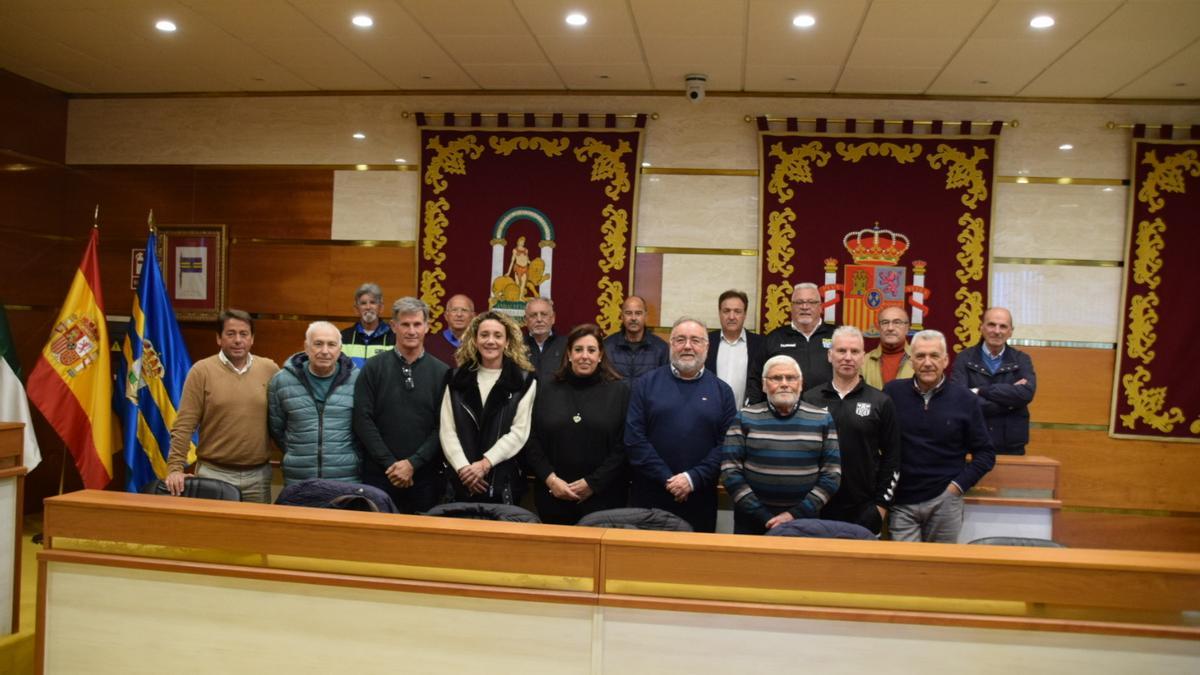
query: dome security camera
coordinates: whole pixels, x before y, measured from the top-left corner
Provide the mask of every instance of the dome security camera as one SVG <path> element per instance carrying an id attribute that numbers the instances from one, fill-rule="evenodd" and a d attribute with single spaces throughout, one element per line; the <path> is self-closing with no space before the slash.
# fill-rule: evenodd
<path id="1" fill-rule="evenodd" d="M 707 76 L 703 74 L 689 74 L 685 76 L 685 95 L 692 103 L 697 103 L 704 100 L 707 80 Z"/>

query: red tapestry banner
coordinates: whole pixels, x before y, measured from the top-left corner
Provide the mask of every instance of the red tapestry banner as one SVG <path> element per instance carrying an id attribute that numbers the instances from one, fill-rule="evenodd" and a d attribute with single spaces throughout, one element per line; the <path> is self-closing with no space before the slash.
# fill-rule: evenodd
<path id="1" fill-rule="evenodd" d="M 1117 356 L 1110 435 L 1118 437 L 1200 442 L 1200 389 L 1195 369 L 1200 361 L 1200 314 L 1196 307 L 1196 285 L 1192 272 L 1200 242 L 1200 141 L 1133 141 L 1132 194 L 1121 317 L 1121 339 Z"/>
<path id="2" fill-rule="evenodd" d="M 909 312 L 913 331 L 930 328 L 942 331 L 954 353 L 979 341 L 980 320 L 987 301 L 993 172 L 996 140 L 995 136 L 895 134 L 858 135 L 773 132 L 760 131 L 760 325 L 764 333 L 790 321 L 790 298 L 794 285 L 808 281 L 820 286 L 825 323 L 856 325 L 869 337 L 878 337 L 875 315 L 886 306 L 903 306 Z"/>
<path id="3" fill-rule="evenodd" d="M 417 254 L 418 293 L 433 311 L 432 330 L 441 329 L 445 300 L 459 292 L 472 298 L 478 311 L 487 306 L 508 313 L 522 322 L 525 303 L 536 296 L 554 299 L 558 329 L 562 334 L 578 323 L 593 322 L 609 333 L 619 328 L 620 304 L 632 287 L 636 192 L 640 158 L 641 129 L 542 129 L 422 128 L 421 215 Z"/>

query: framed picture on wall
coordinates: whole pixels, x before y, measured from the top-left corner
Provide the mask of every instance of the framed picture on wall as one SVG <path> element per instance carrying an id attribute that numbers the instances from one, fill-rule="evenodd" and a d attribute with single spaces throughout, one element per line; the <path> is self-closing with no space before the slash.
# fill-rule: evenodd
<path id="1" fill-rule="evenodd" d="M 226 306 L 227 252 L 226 225 L 157 225 L 159 257 L 166 290 L 179 320 L 214 320 Z"/>

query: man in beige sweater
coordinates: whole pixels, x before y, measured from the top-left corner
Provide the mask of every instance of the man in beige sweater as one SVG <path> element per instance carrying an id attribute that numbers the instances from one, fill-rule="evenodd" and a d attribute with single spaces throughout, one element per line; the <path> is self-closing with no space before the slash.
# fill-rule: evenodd
<path id="1" fill-rule="evenodd" d="M 185 479 L 192 477 L 184 473 L 190 441 L 194 432 L 199 430 L 199 442 L 196 453 L 196 476 L 218 479 L 233 484 L 241 490 L 243 501 L 271 503 L 271 467 L 269 463 L 269 439 L 267 419 L 267 386 L 279 367 L 269 359 L 252 355 L 250 351 L 254 341 L 253 319 L 244 311 L 231 309 L 221 313 L 218 319 L 217 344 L 221 350 L 215 355 L 201 360 L 194 365 L 186 379 L 176 420 L 172 428 L 166 484 L 172 495 L 183 493 Z"/>

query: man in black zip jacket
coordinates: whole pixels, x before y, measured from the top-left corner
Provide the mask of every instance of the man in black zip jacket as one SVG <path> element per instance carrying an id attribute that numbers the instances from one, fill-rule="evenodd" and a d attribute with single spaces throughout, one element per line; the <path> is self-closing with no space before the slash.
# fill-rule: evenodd
<path id="1" fill-rule="evenodd" d="M 821 302 L 819 290 L 815 284 L 805 282 L 796 285 L 791 298 L 791 322 L 775 329 L 766 338 L 766 359 L 781 354 L 789 355 L 800 365 L 805 386 L 811 388 L 829 382 L 832 376 L 832 369 L 826 354 L 832 342 L 833 327 L 822 322 Z"/>
<path id="2" fill-rule="evenodd" d="M 808 389 L 802 397 L 805 402 L 827 408 L 835 421 L 841 455 L 841 483 L 839 489 L 821 511 L 821 518 L 858 524 L 878 535 L 894 498 L 894 492 L 900 477 L 900 435 L 893 402 L 886 394 L 866 383 L 860 372 L 865 356 L 864 340 L 860 330 L 852 326 L 841 326 L 834 331 L 828 356 L 833 368 L 833 378 L 830 382 Z"/>

